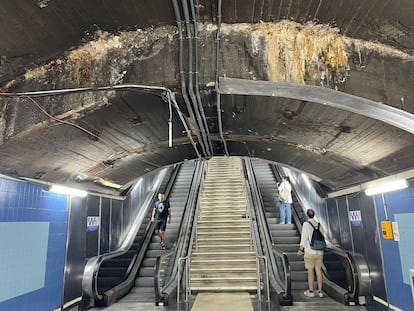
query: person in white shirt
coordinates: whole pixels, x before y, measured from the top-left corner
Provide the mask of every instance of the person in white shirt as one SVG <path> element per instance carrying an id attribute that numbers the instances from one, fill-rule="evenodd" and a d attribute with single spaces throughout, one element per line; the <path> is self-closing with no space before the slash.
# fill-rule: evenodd
<path id="1" fill-rule="evenodd" d="M 291 224 L 291 220 L 292 216 L 291 216 L 292 194 L 291 195 L 292 188 L 288 176 L 283 176 L 280 184 L 278 184 L 279 198 L 280 221 L 279 223 L 282 224 Z"/>
<path id="2" fill-rule="evenodd" d="M 316 271 L 318 290 L 317 295 L 320 297 L 324 297 L 322 290 L 323 275 L 322 274 L 322 267 L 324 251 L 312 249 L 310 245 L 314 228 L 319 225 L 319 229 L 324 236 L 323 229 L 318 222 L 314 219 L 315 213 L 313 209 L 308 209 L 306 213 L 308 217 L 308 221 L 303 223 L 302 231 L 299 249 L 297 253 L 298 257 L 304 254 L 305 269 L 306 267 L 308 274 L 308 290 L 304 291 L 304 295 L 310 297 L 315 297 L 314 288 L 314 275 Z"/>

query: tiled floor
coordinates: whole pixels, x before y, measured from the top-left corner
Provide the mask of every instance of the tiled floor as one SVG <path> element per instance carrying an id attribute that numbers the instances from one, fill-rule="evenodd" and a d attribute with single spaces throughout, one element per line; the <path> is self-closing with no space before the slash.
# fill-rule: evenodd
<path id="1" fill-rule="evenodd" d="M 170 306 L 166 307 L 162 306 L 157 306 L 153 303 L 123 302 L 121 300 L 106 308 L 94 308 L 88 310 L 90 311 L 172 311 L 230 311 L 234 310 L 241 311 L 262 311 L 277 310 L 277 308 L 268 305 L 262 306 L 253 303 L 249 294 L 245 293 L 204 293 L 196 296 L 193 305 L 185 305 L 178 307 L 174 301 L 170 301 Z M 367 311 L 366 307 L 358 306 L 345 306 L 329 297 L 311 299 L 305 302 L 294 302 L 294 306 L 285 306 L 280 308 L 281 311 Z"/>
<path id="2" fill-rule="evenodd" d="M 198 294 L 191 310 L 192 311 L 217 311 L 226 310 L 249 311 L 254 311 L 254 309 L 248 293 L 201 293 Z"/>
<path id="3" fill-rule="evenodd" d="M 158 306 L 158 307 L 153 303 L 132 303 L 130 302 L 126 303 L 122 303 L 122 301 L 118 302 L 117 302 L 110 306 L 105 308 L 95 308 L 89 309 L 89 311 L 93 310 L 94 311 L 162 311 L 177 310 L 177 306 L 168 307 Z"/>
<path id="4" fill-rule="evenodd" d="M 312 302 L 297 302 L 292 306 L 282 307 L 282 311 L 342 311 L 346 310 L 359 311 L 364 311 L 368 310 L 364 307 L 349 306 L 345 306 L 342 304 L 332 300 L 333 299 L 325 299 L 323 298 L 318 301 Z"/>

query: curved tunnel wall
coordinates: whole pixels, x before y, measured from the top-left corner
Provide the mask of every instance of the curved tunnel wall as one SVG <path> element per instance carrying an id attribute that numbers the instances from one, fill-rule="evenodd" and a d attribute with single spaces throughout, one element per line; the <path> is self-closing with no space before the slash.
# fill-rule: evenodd
<path id="1" fill-rule="evenodd" d="M 381 195 L 377 195 L 373 197 L 366 196 L 363 192 L 354 193 L 333 199 L 327 199 L 326 216 L 329 222 L 332 233 L 342 247 L 352 253 L 361 254 L 367 261 L 370 273 L 375 310 L 389 310 L 383 303 L 387 302 L 403 310 L 414 310 L 414 305 L 409 280 L 409 269 L 414 267 L 414 253 L 411 240 L 414 234 L 412 224 L 414 220 L 414 211 L 412 207 L 414 202 L 414 183 L 407 189 L 384 194 L 386 201 L 389 221 L 397 222 L 399 228 L 400 240 L 385 240 L 382 235 L 380 222 L 387 219 Z"/>
<path id="2" fill-rule="evenodd" d="M 63 304 L 69 306 L 80 303 L 82 294 L 82 280 L 84 267 L 89 258 L 100 255 L 119 249 L 130 229 L 148 195 L 152 190 L 156 182 L 159 175 L 165 176 L 159 171 L 149 173 L 145 176 L 134 186 L 125 199 L 117 199 L 94 196 L 89 196 L 85 199 L 73 198 L 71 206 L 71 210 L 68 233 L 68 243 L 66 259 L 66 268 Z M 98 228 L 88 228 L 88 217 L 99 217 L 100 225 Z"/>
<path id="3" fill-rule="evenodd" d="M 306 199 L 302 203 L 302 209 L 313 208 L 318 219 L 327 230 L 328 240 L 332 243 L 350 252 L 362 255 L 367 262 L 370 272 L 373 300 L 368 303 L 375 305 L 375 310 L 389 310 L 382 304 L 387 301 L 392 305 L 403 310 L 414 310 L 414 305 L 410 287 L 409 270 L 414 268 L 414 253 L 411 240 L 414 235 L 413 222 L 414 224 L 414 183 L 407 189 L 384 194 L 387 212 L 386 214 L 381 196 L 377 195 L 373 197 L 367 196 L 362 192 L 354 193 L 333 199 L 325 200 L 319 197 L 312 185 L 306 181 L 307 177 L 300 172 L 286 167 L 281 167 L 284 173 L 290 177 L 292 184 L 297 192 Z M 388 219 L 398 224 L 400 240 L 387 240 L 382 237 L 380 222 L 387 219 L 388 213 Z M 356 215 L 360 215 L 360 222 Z"/>
<path id="4" fill-rule="evenodd" d="M 0 310 L 17 311 L 53 310 L 61 304 L 65 256 L 69 201 L 66 196 L 59 195 L 47 192 L 45 187 L 25 182 L 0 178 L 0 243 L 1 247 L 0 256 Z"/>
<path id="5" fill-rule="evenodd" d="M 124 200 L 89 195 L 85 198 L 70 197 L 48 192 L 48 187 L 27 182 L 8 179 L 0 177 L 0 243 L 2 247 L 0 256 L 0 310 L 17 311 L 34 311 L 55 310 L 63 305 L 70 306 L 81 302 L 82 290 L 82 279 L 85 262 L 91 257 L 118 249 L 129 229 L 142 204 L 154 186 L 159 171 L 149 174 L 136 186 Z M 99 226 L 94 228 L 88 225 L 88 216 L 99 216 Z"/>
<path id="6" fill-rule="evenodd" d="M 60 306 L 64 294 L 63 303 L 70 303 L 80 299 L 83 268 L 87 258 L 117 248 L 122 241 L 109 238 L 109 221 L 108 217 L 112 217 L 112 225 L 117 228 L 113 234 L 119 237 L 124 227 L 121 223 L 121 217 L 129 217 L 128 206 L 139 201 L 139 197 L 146 194 L 152 184 L 151 178 L 141 183 L 142 189 L 135 191 L 125 202 L 107 198 L 91 197 L 87 199 L 78 199 L 72 198 L 70 219 L 68 224 L 67 196 L 55 195 L 45 191 L 44 187 L 30 183 L 0 178 L 0 224 L 14 224 L 18 222 L 49 224 L 49 233 L 47 237 L 47 260 L 43 262 L 45 266 L 45 283 L 43 287 L 27 293 L 17 294 L 9 299 L 0 302 L 0 309 L 11 310 L 35 310 L 52 310 Z M 367 259 L 371 275 L 373 295 L 403 310 L 410 310 L 414 307 L 408 282 L 407 267 L 412 268 L 414 264 L 414 252 L 408 245 L 412 230 L 410 219 L 414 217 L 412 206 L 414 202 L 414 184 L 405 190 L 385 195 L 388 211 L 389 219 L 398 223 L 400 231 L 400 241 L 381 239 L 379 222 L 385 218 L 381 197 L 368 197 L 363 193 L 356 193 L 324 201 L 317 198 L 315 193 L 305 185 L 300 173 L 297 173 L 294 186 L 300 189 L 313 203 L 317 202 L 317 208 L 320 220 L 329 228 L 331 240 L 349 251 L 361 254 Z M 93 231 L 86 232 L 86 216 L 101 216 L 100 244 L 98 246 L 98 233 Z M 349 214 L 358 210 L 361 215 L 361 224 L 351 222 Z M 10 254 L 1 251 L 0 260 L 10 264 Z M 3 277 L 0 281 L 0 286 L 10 286 L 14 280 Z M 25 256 L 25 264 L 31 269 L 36 269 L 36 263 Z M 67 257 L 64 291 L 62 289 L 65 253 Z M 13 240 L 15 231 L 9 231 L 0 236 Z M 33 287 L 37 284 L 35 280 L 26 277 L 25 281 Z M 381 304 L 374 301 L 376 310 L 388 310 Z M 67 227 L 69 227 L 68 236 L 68 247 L 65 252 Z M 32 236 L 37 236 L 34 231 L 34 227 L 30 227 Z M 111 206 L 120 213 L 109 212 Z M 40 232 L 38 240 L 42 240 Z M 289 171 L 289 175 L 296 174 Z"/>
<path id="7" fill-rule="evenodd" d="M 414 298 L 411 292 L 411 281 L 409 275 L 409 270 L 414 268 L 414 255 L 412 239 L 414 235 L 414 210 L 413 206 L 414 196 L 414 185 L 412 182 L 409 188 L 403 191 L 398 191 L 386 194 L 384 196 L 387 208 L 388 219 L 398 225 L 399 238 L 395 236 L 393 240 L 386 240 L 381 237 L 380 241 L 382 249 L 386 282 L 387 287 L 388 301 L 392 304 L 404 310 L 414 310 Z M 380 195 L 376 195 L 373 199 L 375 203 L 378 223 L 387 219 L 382 199 Z M 377 227 L 378 234 L 381 236 L 381 227 Z"/>

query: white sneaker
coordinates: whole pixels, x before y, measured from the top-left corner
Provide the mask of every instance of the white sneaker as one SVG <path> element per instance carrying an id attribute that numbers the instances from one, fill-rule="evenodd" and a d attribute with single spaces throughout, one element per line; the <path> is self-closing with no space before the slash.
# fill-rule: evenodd
<path id="1" fill-rule="evenodd" d="M 308 290 L 307 289 L 304 293 L 305 296 L 310 297 L 315 297 L 315 295 L 313 291 Z"/>
<path id="2" fill-rule="evenodd" d="M 321 299 L 322 298 L 325 296 L 321 291 L 318 291 L 318 295 Z"/>

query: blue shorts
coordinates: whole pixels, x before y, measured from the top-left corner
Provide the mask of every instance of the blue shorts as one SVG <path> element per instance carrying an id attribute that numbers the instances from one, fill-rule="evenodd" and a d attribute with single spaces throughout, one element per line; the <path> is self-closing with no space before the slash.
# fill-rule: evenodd
<path id="1" fill-rule="evenodd" d="M 156 219 L 155 222 L 155 230 L 165 231 L 166 230 L 167 220 L 166 218 L 162 219 Z"/>

